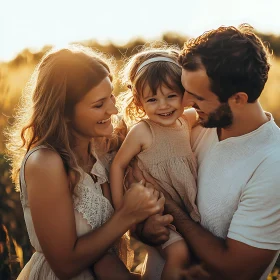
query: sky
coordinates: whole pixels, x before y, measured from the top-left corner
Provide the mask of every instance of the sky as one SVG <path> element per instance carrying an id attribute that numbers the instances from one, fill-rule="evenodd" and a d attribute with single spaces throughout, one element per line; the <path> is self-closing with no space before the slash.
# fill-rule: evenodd
<path id="1" fill-rule="evenodd" d="M 52 45 L 56 46 L 65 45 L 69 43 L 91 39 L 104 43 L 111 41 L 118 44 L 123 44 L 133 38 L 140 37 L 149 40 L 157 39 L 165 32 L 173 31 L 188 36 L 197 36 L 207 30 L 219 27 L 221 25 L 238 25 L 245 22 L 250 24 L 260 32 L 280 34 L 280 0 L 160 0 L 50 0 L 46 1 L 38 0 L 0 0 L 0 61 L 9 61 L 25 48 L 29 48 L 34 51 L 39 51 L 44 45 Z"/>

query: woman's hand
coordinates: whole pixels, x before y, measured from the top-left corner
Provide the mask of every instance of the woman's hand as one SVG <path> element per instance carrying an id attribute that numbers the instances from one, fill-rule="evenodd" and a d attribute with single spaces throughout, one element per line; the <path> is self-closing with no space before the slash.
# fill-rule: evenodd
<path id="1" fill-rule="evenodd" d="M 131 226 L 141 222 L 148 218 L 150 216 L 161 212 L 163 208 L 165 202 L 165 198 L 160 192 L 153 188 L 148 188 L 140 183 L 133 183 L 128 191 L 125 193 L 123 201 L 119 211 L 122 212 L 123 217 L 128 219 L 131 224 Z"/>

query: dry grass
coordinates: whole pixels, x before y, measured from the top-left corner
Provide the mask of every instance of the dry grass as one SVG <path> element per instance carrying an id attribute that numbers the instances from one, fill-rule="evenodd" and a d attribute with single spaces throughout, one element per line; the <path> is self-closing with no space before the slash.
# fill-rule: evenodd
<path id="1" fill-rule="evenodd" d="M 35 66 L 32 64 L 28 64 L 16 67 L 10 67 L 3 63 L 0 67 L 0 109 L 1 113 L 0 118 L 0 131 L 2 131 L 7 124 L 12 121 L 12 116 L 15 108 L 17 104 L 22 91 L 28 80 Z M 280 125 L 280 90 L 279 86 L 280 76 L 280 59 L 275 57 L 272 61 L 272 67 L 269 75 L 269 79 L 266 85 L 263 93 L 260 99 L 264 109 L 273 113 L 276 122 Z M 0 152 L 3 152 L 4 146 L 4 142 L 3 135 L 1 132 L 0 137 Z M 119 85 L 116 85 L 115 89 L 119 90 Z"/>

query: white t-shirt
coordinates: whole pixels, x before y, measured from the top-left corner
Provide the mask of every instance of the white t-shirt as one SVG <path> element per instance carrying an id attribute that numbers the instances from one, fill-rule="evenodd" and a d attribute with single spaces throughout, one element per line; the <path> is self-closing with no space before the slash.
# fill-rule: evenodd
<path id="1" fill-rule="evenodd" d="M 217 135 L 217 129 L 209 129 L 198 127 L 193 130 L 193 149 L 198 159 L 198 189 L 197 202 L 201 218 L 201 225 L 217 236 L 225 239 L 227 237 L 257 248 L 275 250 L 276 255 L 273 261 L 263 275 L 260 280 L 265 280 L 274 265 L 280 250 L 280 130 L 273 120 L 269 113 L 270 120 L 254 131 L 238 137 L 232 137 L 220 142 Z"/>

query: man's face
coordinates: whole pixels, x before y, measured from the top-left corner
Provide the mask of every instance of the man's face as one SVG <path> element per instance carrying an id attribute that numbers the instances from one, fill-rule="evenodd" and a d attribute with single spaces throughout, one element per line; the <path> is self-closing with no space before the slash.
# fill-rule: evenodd
<path id="1" fill-rule="evenodd" d="M 210 82 L 205 69 L 201 69 L 194 71 L 188 71 L 183 68 L 181 77 L 183 88 L 184 86 L 185 90 L 183 101 L 183 106 L 191 106 L 196 109 L 197 113 L 199 117 L 199 122 L 202 126 L 207 127 L 214 127 L 223 128 L 227 127 L 231 125 L 233 120 L 233 115 L 230 106 L 226 103 L 221 103 L 218 98 L 218 96 L 213 93 L 210 88 Z"/>

